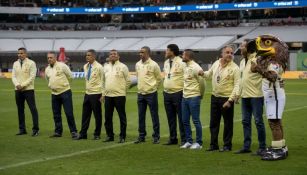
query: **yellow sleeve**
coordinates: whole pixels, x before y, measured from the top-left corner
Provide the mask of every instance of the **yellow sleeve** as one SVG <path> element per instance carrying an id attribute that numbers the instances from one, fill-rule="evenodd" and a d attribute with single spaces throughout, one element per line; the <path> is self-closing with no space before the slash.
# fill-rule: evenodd
<path id="1" fill-rule="evenodd" d="M 229 100 L 234 101 L 234 100 L 238 95 L 240 91 L 240 79 L 241 81 L 240 76 L 240 72 L 239 68 L 236 68 L 234 71 L 234 87 L 232 92 L 229 98 Z"/>
<path id="2" fill-rule="evenodd" d="M 131 84 L 131 80 L 130 79 L 128 67 L 125 65 L 123 67 L 123 71 L 124 77 L 126 81 L 126 92 L 128 90 Z"/>
<path id="3" fill-rule="evenodd" d="M 105 96 L 106 95 L 105 92 L 106 94 L 105 89 L 105 77 L 104 70 L 103 66 L 101 66 L 99 71 L 100 71 L 101 76 L 100 74 L 102 85 L 101 83 L 102 89 L 102 96 Z"/>
<path id="4" fill-rule="evenodd" d="M 70 82 L 73 78 L 72 72 L 71 71 L 67 65 L 63 63 L 63 64 L 62 68 L 65 75 Z"/>
<path id="5" fill-rule="evenodd" d="M 156 64 L 155 68 L 155 72 L 154 72 L 156 79 L 156 85 L 157 89 L 158 89 L 161 82 L 162 81 L 161 72 L 160 68 L 158 64 Z"/>
<path id="6" fill-rule="evenodd" d="M 12 77 L 12 81 L 15 87 L 19 85 L 20 85 L 20 84 L 17 79 L 16 76 L 15 63 L 13 64 Z"/>

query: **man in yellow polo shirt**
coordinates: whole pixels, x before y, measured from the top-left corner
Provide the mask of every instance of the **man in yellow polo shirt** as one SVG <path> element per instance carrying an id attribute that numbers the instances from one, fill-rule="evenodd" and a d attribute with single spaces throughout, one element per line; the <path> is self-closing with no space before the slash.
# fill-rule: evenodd
<path id="1" fill-rule="evenodd" d="M 22 135 L 27 134 L 25 123 L 25 115 L 24 111 L 25 101 L 27 101 L 30 111 L 31 111 L 33 124 L 32 131 L 32 136 L 38 136 L 39 132 L 38 114 L 35 101 L 34 85 L 34 81 L 36 76 L 37 70 L 35 62 L 31 60 L 27 57 L 27 50 L 24 48 L 19 48 L 18 51 L 18 60 L 14 62 L 13 66 L 12 77 L 12 81 L 15 87 L 15 98 L 18 111 L 19 128 L 19 132 L 15 135 Z"/>
<path id="2" fill-rule="evenodd" d="M 224 130 L 223 137 L 224 144 L 222 149 L 220 149 L 221 152 L 228 151 L 232 151 L 233 124 L 234 112 L 234 100 L 235 100 L 239 90 L 240 77 L 240 73 L 239 68 L 233 61 L 233 48 L 227 44 L 222 50 L 222 56 L 219 60 L 215 61 L 211 68 L 205 72 L 200 72 L 200 75 L 202 75 L 206 78 L 212 78 L 212 92 L 211 99 L 210 122 L 210 130 L 211 136 L 210 147 L 206 151 L 214 151 L 219 149 L 218 141 L 218 137 L 220 126 L 220 120 L 223 115 L 224 126 Z"/>
<path id="3" fill-rule="evenodd" d="M 138 89 L 138 97 L 137 104 L 138 102 L 139 125 L 139 137 L 135 142 L 136 144 L 140 143 L 145 142 L 146 130 L 145 125 L 145 121 L 147 105 L 149 106 L 153 124 L 153 133 L 152 135 L 154 144 L 160 144 L 160 127 L 158 109 L 158 97 L 157 90 L 160 84 L 161 80 L 161 71 L 159 65 L 154 61 L 150 57 L 150 48 L 144 45 L 139 52 L 140 60 L 136 64 L 136 70 L 138 81 L 137 87 Z"/>
<path id="4" fill-rule="evenodd" d="M 252 151 L 250 150 L 252 139 L 251 127 L 252 128 L 251 124 L 252 114 L 254 118 L 257 130 L 258 138 L 258 150 L 256 151 L 256 155 L 262 155 L 265 153 L 266 145 L 266 137 L 265 128 L 263 120 L 263 111 L 264 99 L 262 89 L 262 76 L 258 73 L 253 73 L 251 70 L 251 66 L 252 62 L 256 62 L 256 53 L 247 53 L 247 49 L 246 46 L 249 40 L 244 40 L 241 44 L 240 48 L 241 50 L 242 59 L 240 63 L 241 78 L 240 89 L 240 95 L 242 99 L 241 108 L 242 106 L 242 119 L 244 138 L 244 142 L 242 148 L 235 153 L 240 154 L 245 153 L 249 153 Z"/>
<path id="5" fill-rule="evenodd" d="M 124 143 L 126 138 L 126 133 L 127 123 L 125 106 L 126 104 L 126 92 L 130 85 L 129 71 L 127 66 L 119 61 L 120 56 L 117 51 L 113 49 L 109 53 L 109 64 L 106 64 L 104 68 L 105 82 L 105 93 L 103 94 L 105 99 L 105 126 L 107 137 L 104 142 L 114 141 L 113 122 L 113 116 L 114 108 L 116 109 L 120 120 L 120 135 L 119 133 L 120 138 L 118 143 Z"/>
<path id="6" fill-rule="evenodd" d="M 183 53 L 183 60 L 186 64 L 184 71 L 184 85 L 183 89 L 182 110 L 182 118 L 185 129 L 186 139 L 186 143 L 179 148 L 188 149 L 186 148 L 195 149 L 201 149 L 203 141 L 202 140 L 202 127 L 200 119 L 200 106 L 201 100 L 203 96 L 204 90 L 204 82 L 202 77 L 197 74 L 203 69 L 194 61 L 194 54 L 192 50 L 186 49 Z M 192 115 L 192 120 L 194 125 L 196 129 L 196 140 L 193 144 L 192 133 L 190 123 L 190 118 Z"/>
<path id="7" fill-rule="evenodd" d="M 48 86 L 51 90 L 52 94 L 52 108 L 55 125 L 55 129 L 54 133 L 51 137 L 62 137 L 63 128 L 62 123 L 61 109 L 63 105 L 66 116 L 68 125 L 71 133 L 72 139 L 78 139 L 78 135 L 75 122 L 73 111 L 72 94 L 69 81 L 72 77 L 72 73 L 67 65 L 61 62 L 57 62 L 56 53 L 54 52 L 48 52 L 47 55 L 49 65 L 45 71 L 45 75 L 48 82 Z"/>
<path id="8" fill-rule="evenodd" d="M 177 130 L 177 115 L 178 117 L 178 123 L 180 132 L 181 140 L 181 146 L 186 142 L 184 128 L 182 120 L 182 113 L 181 106 L 183 91 L 183 86 L 184 82 L 183 80 L 184 70 L 185 64 L 179 56 L 179 47 L 175 44 L 168 44 L 165 54 L 166 60 L 164 63 L 164 75 L 165 75 L 163 84 L 164 88 L 163 97 L 164 95 L 164 103 L 165 109 L 167 116 L 169 129 L 169 133 L 170 133 L 168 142 L 164 145 L 178 145 Z"/>
<path id="9" fill-rule="evenodd" d="M 93 140 L 99 140 L 100 138 L 102 123 L 102 114 L 101 103 L 100 99 L 102 95 L 103 90 L 104 78 L 103 66 L 99 63 L 96 60 L 96 51 L 92 49 L 89 49 L 86 54 L 86 59 L 87 63 L 84 66 L 84 72 L 86 84 L 86 89 L 83 102 L 82 115 L 82 124 L 81 131 L 80 131 L 78 139 L 87 139 L 87 131 L 89 127 L 92 112 L 94 113 L 95 121 L 95 128 Z"/>

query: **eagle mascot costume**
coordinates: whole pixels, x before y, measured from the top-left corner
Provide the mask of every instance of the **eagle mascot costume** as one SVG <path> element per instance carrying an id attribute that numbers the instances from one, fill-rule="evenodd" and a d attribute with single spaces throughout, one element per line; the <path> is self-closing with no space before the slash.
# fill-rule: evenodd
<path id="1" fill-rule="evenodd" d="M 272 142 L 271 147 L 268 148 L 265 154 L 262 155 L 262 160 L 279 160 L 287 158 L 288 154 L 288 149 L 285 143 L 284 134 L 282 124 L 282 116 L 285 105 L 285 99 L 284 82 L 282 78 L 282 73 L 286 70 L 288 62 L 289 57 L 288 48 L 287 44 L 278 38 L 274 36 L 270 35 L 262 35 L 251 41 L 247 44 L 247 50 L 250 54 L 256 52 L 257 57 L 257 61 L 252 63 L 251 70 L 252 72 L 256 72 L 262 75 L 263 78 L 262 87 L 265 103 L 266 113 L 267 119 L 272 132 Z"/>

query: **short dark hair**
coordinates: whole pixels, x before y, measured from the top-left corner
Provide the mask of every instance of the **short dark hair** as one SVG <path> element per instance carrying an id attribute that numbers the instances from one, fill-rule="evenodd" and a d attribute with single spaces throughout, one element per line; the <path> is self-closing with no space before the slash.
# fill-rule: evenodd
<path id="1" fill-rule="evenodd" d="M 194 51 L 191 49 L 185 49 L 184 52 L 188 53 L 190 59 L 194 59 Z"/>
<path id="2" fill-rule="evenodd" d="M 167 47 L 169 50 L 173 52 L 175 56 L 178 56 L 179 54 L 179 47 L 175 44 L 169 44 Z"/>
<path id="3" fill-rule="evenodd" d="M 144 46 L 140 49 L 145 49 L 148 54 L 150 55 L 151 50 L 150 49 L 148 46 Z"/>
<path id="4" fill-rule="evenodd" d="M 54 51 L 50 51 L 46 54 L 52 54 L 56 57 L 54 58 L 57 58 L 57 53 Z"/>
<path id="5" fill-rule="evenodd" d="M 27 49 L 23 47 L 22 47 L 18 49 L 19 50 L 17 51 L 22 50 L 26 52 L 27 52 Z"/>
<path id="6" fill-rule="evenodd" d="M 95 58 L 96 56 L 97 55 L 95 50 L 93 49 L 88 49 L 87 52 L 89 52 L 93 54 Z"/>

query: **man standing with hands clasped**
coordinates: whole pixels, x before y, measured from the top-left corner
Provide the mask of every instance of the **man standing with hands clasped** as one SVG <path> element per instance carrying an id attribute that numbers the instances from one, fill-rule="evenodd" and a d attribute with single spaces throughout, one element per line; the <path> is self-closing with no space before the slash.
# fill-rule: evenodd
<path id="1" fill-rule="evenodd" d="M 113 124 L 113 117 L 114 107 L 117 111 L 119 116 L 120 122 L 120 137 L 118 143 L 124 143 L 126 138 L 126 133 L 127 123 L 125 106 L 126 104 L 126 92 L 130 85 L 129 71 L 127 66 L 119 61 L 120 57 L 116 49 L 112 49 L 109 54 L 109 64 L 106 64 L 104 68 L 105 80 L 105 91 L 104 95 L 105 105 L 105 126 L 107 137 L 104 142 L 114 141 Z"/>
<path id="2" fill-rule="evenodd" d="M 223 116 L 224 122 L 224 130 L 223 137 L 224 145 L 220 152 L 228 151 L 232 150 L 233 124 L 234 112 L 234 101 L 236 100 L 239 89 L 240 77 L 240 73 L 239 68 L 233 61 L 233 50 L 232 46 L 228 45 L 222 49 L 222 54 L 220 59 L 215 62 L 209 70 L 204 72 L 200 70 L 199 74 L 206 78 L 212 78 L 212 92 L 211 99 L 210 122 L 210 126 L 211 140 L 209 149 L 206 151 L 214 151 L 219 149 L 218 140 L 218 135 L 219 133 L 221 116 Z"/>
<path id="3" fill-rule="evenodd" d="M 166 60 L 164 63 L 164 74 L 165 74 L 163 86 L 164 86 L 164 93 L 163 91 L 165 109 L 167 116 L 170 135 L 168 141 L 165 145 L 178 145 L 177 130 L 177 119 L 179 127 L 181 140 L 181 145 L 183 145 L 186 141 L 184 128 L 182 120 L 182 111 L 181 106 L 183 91 L 183 86 L 184 82 L 183 80 L 184 70 L 185 64 L 179 56 L 179 47 L 175 44 L 168 44 L 165 54 Z"/>
<path id="4" fill-rule="evenodd" d="M 45 71 L 45 75 L 48 82 L 48 86 L 51 90 L 52 94 L 52 108 L 55 125 L 55 129 L 54 134 L 50 138 L 57 137 L 62 137 L 63 128 L 62 123 L 61 109 L 63 105 L 63 107 L 65 112 L 71 135 L 74 140 L 78 139 L 78 135 L 75 122 L 73 111 L 72 92 L 71 92 L 69 80 L 72 79 L 72 74 L 68 66 L 61 62 L 57 62 L 56 53 L 54 52 L 48 52 L 47 55 L 49 65 Z"/>
<path id="5" fill-rule="evenodd" d="M 145 121 L 147 105 L 149 106 L 152 119 L 153 127 L 153 135 L 152 133 L 153 140 L 153 144 L 160 144 L 160 127 L 158 111 L 158 97 L 157 90 L 161 81 L 161 73 L 159 65 L 154 61 L 150 57 L 150 48 L 144 45 L 139 52 L 140 60 L 136 64 L 136 70 L 138 81 L 137 87 L 138 87 L 137 101 L 138 105 L 139 123 L 139 138 L 133 143 L 137 144 L 145 142 L 146 130 L 146 123 Z"/>
<path id="6" fill-rule="evenodd" d="M 89 62 L 84 65 L 84 69 L 86 84 L 86 91 L 84 97 L 82 112 L 82 124 L 81 131 L 80 131 L 78 139 L 87 139 L 87 131 L 89 127 L 92 112 L 94 113 L 95 121 L 96 125 L 93 139 L 95 140 L 99 140 L 100 138 L 102 123 L 102 117 L 101 102 L 100 100 L 102 96 L 103 91 L 104 77 L 103 66 L 99 63 L 96 60 L 96 51 L 92 49 L 91 49 L 87 51 L 86 56 L 86 61 Z"/>
<path id="7" fill-rule="evenodd" d="M 38 114 L 35 101 L 34 86 L 34 82 L 36 75 L 37 70 L 35 62 L 31 60 L 27 57 L 27 50 L 24 48 L 19 48 L 18 51 L 18 60 L 14 62 L 13 66 L 12 77 L 12 81 L 15 87 L 15 98 L 18 111 L 19 128 L 19 132 L 15 135 L 23 135 L 27 134 L 25 123 L 25 115 L 24 111 L 25 101 L 27 101 L 29 107 L 32 115 L 33 126 L 32 129 L 32 136 L 38 136 L 39 132 Z"/>

